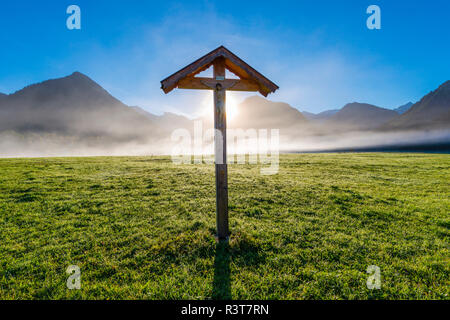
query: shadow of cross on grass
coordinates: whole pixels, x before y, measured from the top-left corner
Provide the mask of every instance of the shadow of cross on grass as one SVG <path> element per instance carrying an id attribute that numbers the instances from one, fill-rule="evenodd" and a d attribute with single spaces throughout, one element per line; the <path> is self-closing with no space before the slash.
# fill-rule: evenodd
<path id="1" fill-rule="evenodd" d="M 214 265 L 214 275 L 212 295 L 212 299 L 217 300 L 228 300 L 232 299 L 231 290 L 231 261 L 233 261 L 233 267 L 240 268 L 249 268 L 256 272 L 261 264 L 264 264 L 266 260 L 266 253 L 262 248 L 262 244 L 255 239 L 244 234 L 238 233 L 228 242 L 224 242 L 216 243 L 216 247 Z"/>
<path id="2" fill-rule="evenodd" d="M 220 242 L 216 244 L 216 250 L 214 264 L 214 276 L 213 285 L 212 298 L 216 300 L 227 300 L 231 299 L 230 268 L 230 262 L 231 258 L 230 254 L 230 250 L 228 242 Z"/>

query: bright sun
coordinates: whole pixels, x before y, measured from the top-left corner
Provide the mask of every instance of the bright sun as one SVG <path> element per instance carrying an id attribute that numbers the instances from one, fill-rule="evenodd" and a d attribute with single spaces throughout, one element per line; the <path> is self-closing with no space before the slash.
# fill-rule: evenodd
<path id="1" fill-rule="evenodd" d="M 231 120 L 235 118 L 238 114 L 239 112 L 238 103 L 236 99 L 233 95 L 228 92 L 227 91 L 226 100 L 226 107 L 227 119 Z M 212 97 L 209 97 L 209 96 L 204 99 L 202 104 L 203 106 L 203 114 L 213 117 L 213 114 Z"/>
<path id="2" fill-rule="evenodd" d="M 233 119 L 238 115 L 239 111 L 238 104 L 236 100 L 231 94 L 227 94 L 226 101 L 226 106 L 227 118 L 229 119 Z"/>

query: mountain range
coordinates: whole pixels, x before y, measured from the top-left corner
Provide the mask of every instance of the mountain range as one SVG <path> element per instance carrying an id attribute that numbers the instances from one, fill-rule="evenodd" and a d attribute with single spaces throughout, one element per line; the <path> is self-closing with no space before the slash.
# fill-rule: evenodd
<path id="1" fill-rule="evenodd" d="M 150 127 L 158 125 L 144 118 L 111 95 L 99 85 L 88 77 L 76 71 L 72 75 L 62 78 L 50 80 L 28 86 L 12 94 L 0 98 L 0 131 L 13 131 L 21 133 L 33 132 L 38 133 L 52 133 L 75 136 L 99 136 L 113 140 L 132 139 L 138 139 L 150 133 Z"/>
<path id="2" fill-rule="evenodd" d="M 137 106 L 129 107 L 114 97 L 89 77 L 79 72 L 75 72 L 68 76 L 31 85 L 9 95 L 0 93 L 0 139 L 0 147 L 4 147 L 6 134 L 13 135 L 16 142 L 7 144 L 11 147 L 26 139 L 28 147 L 33 145 L 30 136 L 40 141 L 59 137 L 54 144 L 71 142 L 75 147 L 81 144 L 93 147 L 126 144 L 149 146 L 166 144 L 172 131 L 178 128 L 192 129 L 193 121 L 184 116 L 171 113 L 155 115 Z M 367 136 L 372 132 L 391 132 L 418 130 L 450 130 L 450 81 L 447 81 L 414 104 L 408 103 L 393 110 L 378 107 L 370 104 L 354 102 L 347 104 L 340 109 L 334 109 L 315 114 L 300 111 L 286 103 L 280 102 L 273 102 L 258 96 L 249 97 L 239 105 L 239 116 L 234 119 L 229 119 L 229 128 L 279 128 L 282 135 L 286 135 L 293 141 L 309 136 L 322 136 L 364 131 Z M 212 119 L 208 118 L 200 119 L 212 127 Z"/>
<path id="3" fill-rule="evenodd" d="M 315 114 L 317 113 L 313 113 L 306 111 L 302 111 L 302 114 L 309 120 L 314 120 L 319 121 L 326 120 L 333 116 L 335 114 L 341 110 L 339 109 L 332 109 L 330 110 L 322 111 L 322 112 Z M 402 114 L 409 110 L 410 108 L 413 104 L 412 102 L 409 102 L 405 104 L 400 106 L 393 109 L 391 109 L 399 114 Z"/>
<path id="4" fill-rule="evenodd" d="M 318 113 L 317 114 L 305 111 L 302 111 L 302 114 L 309 120 L 317 120 L 319 121 L 328 119 L 330 117 L 335 114 L 340 110 L 338 109 L 331 109 L 333 110 L 328 110 Z"/>
<path id="5" fill-rule="evenodd" d="M 230 120 L 230 128 L 252 128 L 259 129 L 282 128 L 285 130 L 294 130 L 304 127 L 309 122 L 302 113 L 288 104 L 281 102 L 273 102 L 258 96 L 253 96 L 244 100 L 239 107 L 239 115 L 237 118 Z"/>
<path id="6" fill-rule="evenodd" d="M 381 108 L 370 104 L 353 102 L 347 104 L 337 112 L 329 117 L 323 125 L 337 128 L 341 130 L 369 130 L 374 129 L 398 116 L 398 113 L 392 110 Z"/>
<path id="7" fill-rule="evenodd" d="M 390 121 L 383 126 L 383 129 L 394 130 L 403 130 L 407 129 L 412 130 L 421 129 L 448 128 L 450 123 L 450 81 L 446 81 L 435 90 L 427 94 L 419 101 L 410 107 L 409 110 L 404 113 L 400 116 Z"/>

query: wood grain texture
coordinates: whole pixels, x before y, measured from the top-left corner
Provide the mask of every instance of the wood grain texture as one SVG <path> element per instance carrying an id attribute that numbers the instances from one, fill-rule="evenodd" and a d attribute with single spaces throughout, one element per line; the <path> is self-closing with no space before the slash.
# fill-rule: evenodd
<path id="1" fill-rule="evenodd" d="M 215 166 L 216 188 L 216 212 L 217 234 L 219 241 L 228 239 L 229 234 L 228 217 L 228 193 L 227 170 L 226 128 L 226 89 L 220 86 L 215 88 L 214 93 L 214 114 L 215 136 L 215 149 L 216 161 Z M 217 77 L 225 77 L 225 62 L 223 58 L 219 58 L 214 61 L 214 79 Z"/>
<path id="2" fill-rule="evenodd" d="M 161 82 L 161 87 L 166 94 L 178 86 L 180 82 L 188 77 L 192 78 L 197 74 L 207 69 L 213 64 L 215 60 L 220 59 L 224 60 L 224 67 L 238 76 L 243 80 L 247 80 L 258 85 L 258 90 L 263 96 L 267 96 L 268 94 L 276 91 L 279 87 L 226 48 L 221 46 L 202 57 L 163 80 Z"/>
<path id="3" fill-rule="evenodd" d="M 216 88 L 216 84 L 221 84 L 222 88 L 231 91 L 243 91 L 256 92 L 260 89 L 257 83 L 255 83 L 249 80 L 235 79 L 215 80 L 214 78 L 192 77 L 187 77 L 187 78 L 180 80 L 176 88 L 183 89 L 213 90 Z"/>

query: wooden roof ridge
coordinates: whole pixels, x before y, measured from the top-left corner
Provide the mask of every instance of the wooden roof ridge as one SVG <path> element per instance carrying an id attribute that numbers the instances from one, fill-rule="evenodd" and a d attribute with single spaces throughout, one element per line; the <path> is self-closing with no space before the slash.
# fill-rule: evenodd
<path id="1" fill-rule="evenodd" d="M 225 58 L 225 67 L 242 79 L 251 81 L 259 86 L 259 92 L 266 97 L 270 93 L 275 92 L 279 87 L 236 55 L 222 45 L 215 49 L 183 68 L 161 81 L 161 89 L 166 93 L 168 93 L 177 87 L 178 83 L 182 80 L 188 77 L 193 77 L 197 74 L 205 70 L 211 66 L 215 60 L 221 57 Z"/>

